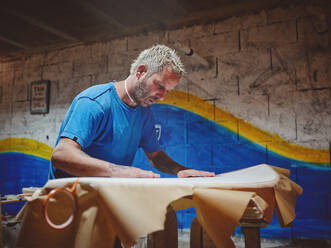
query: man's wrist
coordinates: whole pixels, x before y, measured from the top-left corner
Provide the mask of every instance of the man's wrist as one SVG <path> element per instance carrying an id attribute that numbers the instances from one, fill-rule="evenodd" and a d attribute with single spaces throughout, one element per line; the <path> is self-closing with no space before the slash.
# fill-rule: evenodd
<path id="1" fill-rule="evenodd" d="M 188 168 L 187 168 L 178 164 L 176 168 L 175 169 L 176 173 L 175 171 L 175 175 L 176 175 L 180 172 L 184 170 L 190 169 Z"/>
<path id="2" fill-rule="evenodd" d="M 107 171 L 108 177 L 113 177 L 113 164 L 112 163 L 108 163 L 107 168 L 108 173 Z"/>

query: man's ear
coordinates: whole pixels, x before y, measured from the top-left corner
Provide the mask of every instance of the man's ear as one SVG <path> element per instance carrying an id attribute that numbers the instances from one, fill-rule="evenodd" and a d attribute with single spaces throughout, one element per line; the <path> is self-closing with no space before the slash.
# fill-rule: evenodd
<path id="1" fill-rule="evenodd" d="M 147 66 L 144 64 L 140 64 L 142 65 L 139 65 L 136 71 L 136 77 L 139 79 L 143 77 L 147 72 Z"/>

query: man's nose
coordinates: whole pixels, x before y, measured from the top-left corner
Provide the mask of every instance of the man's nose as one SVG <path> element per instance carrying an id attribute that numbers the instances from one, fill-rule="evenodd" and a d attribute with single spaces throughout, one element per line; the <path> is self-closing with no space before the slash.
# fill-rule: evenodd
<path id="1" fill-rule="evenodd" d="M 159 98 L 162 102 L 163 101 L 167 93 L 167 90 L 163 90 L 160 94 Z"/>

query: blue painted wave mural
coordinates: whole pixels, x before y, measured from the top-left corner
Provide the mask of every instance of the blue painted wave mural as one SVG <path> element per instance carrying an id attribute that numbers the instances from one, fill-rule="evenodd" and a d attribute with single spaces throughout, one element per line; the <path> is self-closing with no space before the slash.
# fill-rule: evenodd
<path id="1" fill-rule="evenodd" d="M 213 171 L 217 173 L 222 173 L 231 171 L 262 163 L 266 163 L 288 169 L 290 170 L 291 174 L 290 178 L 302 186 L 304 190 L 303 194 L 299 197 L 297 205 L 297 215 L 292 228 L 280 228 L 276 215 L 268 227 L 261 230 L 261 237 L 286 238 L 297 237 L 331 239 L 331 169 L 320 165 L 319 163 L 311 163 L 297 160 L 282 156 L 233 132 L 213 121 L 209 120 L 189 111 L 174 106 L 162 104 L 152 106 L 156 123 L 161 134 L 159 141 L 162 147 L 173 159 L 182 164 L 192 168 Z M 189 228 L 192 220 L 195 216 L 195 209 L 181 210 L 177 212 L 180 228 Z M 135 166 L 157 172 L 148 162 L 143 151 L 138 151 L 134 163 Z M 168 177 L 170 176 L 161 172 L 161 177 Z M 236 233 L 241 232 L 237 228 Z"/>

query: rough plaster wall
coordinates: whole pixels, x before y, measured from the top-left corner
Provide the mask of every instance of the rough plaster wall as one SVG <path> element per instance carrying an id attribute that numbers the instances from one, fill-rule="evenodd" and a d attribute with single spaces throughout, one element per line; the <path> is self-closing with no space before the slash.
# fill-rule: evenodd
<path id="1" fill-rule="evenodd" d="M 66 111 L 75 95 L 82 90 L 94 84 L 124 79 L 127 75 L 132 61 L 142 49 L 149 47 L 155 43 L 162 43 L 179 49 L 179 54 L 182 58 L 188 72 L 183 79 L 178 89 L 198 96 L 268 132 L 277 133 L 286 140 L 309 147 L 329 149 L 331 138 L 331 12 L 329 1 L 307 2 L 298 5 L 232 17 L 222 21 L 161 32 L 155 32 L 113 41 L 74 47 L 38 54 L 16 61 L 0 64 L 0 139 L 11 137 L 23 137 L 35 139 L 54 147 L 58 131 Z M 50 113 L 43 115 L 31 115 L 29 109 L 29 83 L 40 79 L 51 80 Z M 192 56 L 184 55 L 191 47 L 194 52 Z M 219 116 L 213 116 L 214 120 L 219 120 Z"/>

